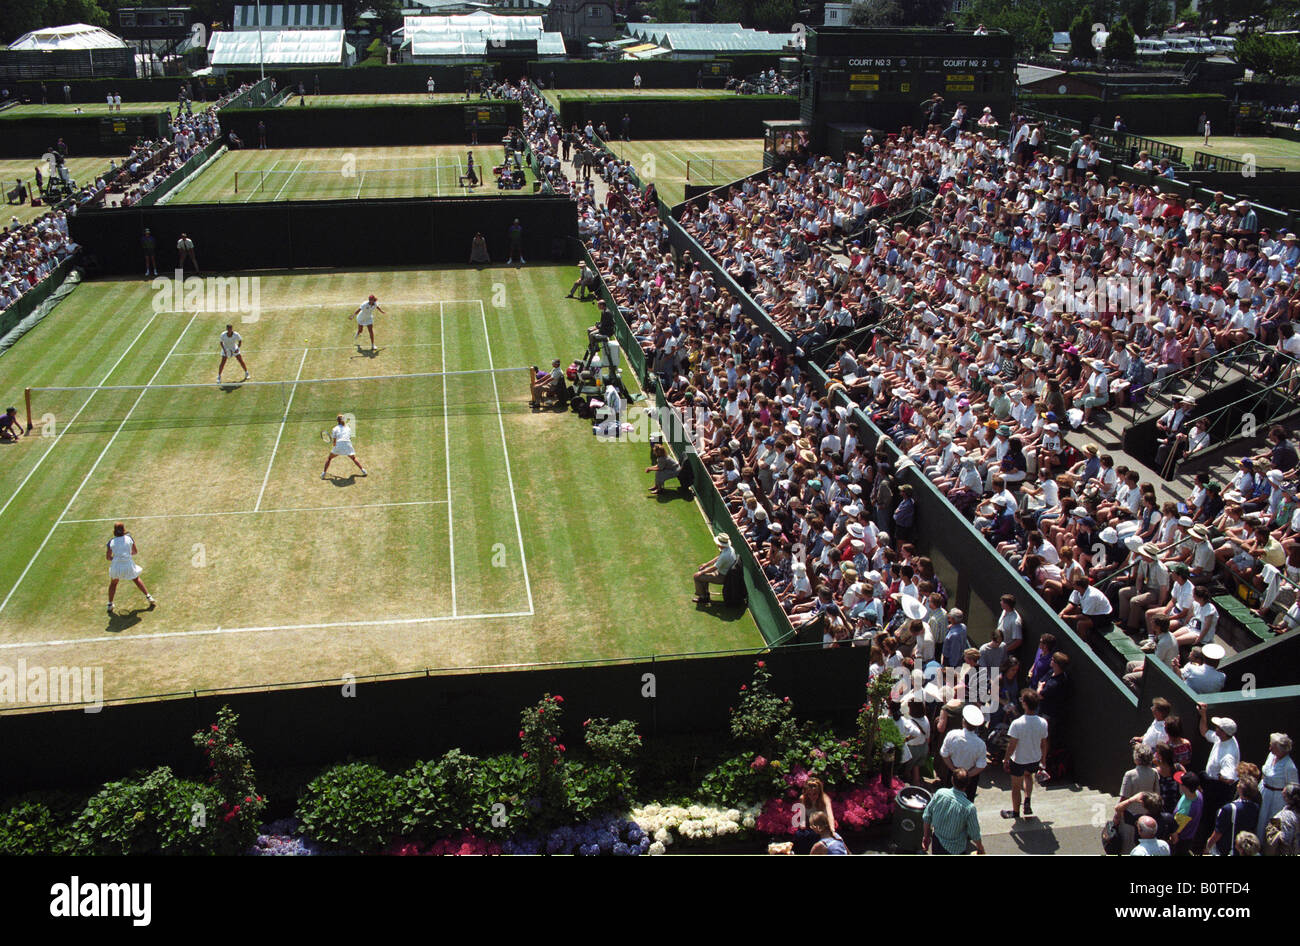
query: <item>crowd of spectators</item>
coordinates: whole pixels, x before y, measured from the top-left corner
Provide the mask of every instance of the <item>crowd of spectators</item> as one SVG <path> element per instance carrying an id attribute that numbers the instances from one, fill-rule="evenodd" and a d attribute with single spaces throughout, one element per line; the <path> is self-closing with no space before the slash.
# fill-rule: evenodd
<path id="1" fill-rule="evenodd" d="M 1066 721 L 1069 659 L 1045 632 L 1035 653 L 1022 653 L 1023 627 L 1014 595 L 977 648 L 932 563 L 912 545 L 917 509 L 900 471 L 911 466 L 931 479 L 1085 639 L 1126 630 L 1156 659 L 1166 660 L 1197 693 L 1223 687 L 1223 647 L 1212 593 L 1226 580 L 1248 581 L 1271 605 L 1288 598 L 1286 580 L 1300 577 L 1300 512 L 1294 484 L 1300 459 L 1286 429 L 1273 429 L 1268 450 L 1244 459 L 1228 482 L 1201 473 L 1182 503 L 1160 500 L 1151 473 L 1124 467 L 1093 443 L 1070 443 L 1115 405 L 1139 402 L 1173 373 L 1250 339 L 1262 343 L 1252 367 L 1261 378 L 1282 379 L 1299 351 L 1291 324 L 1300 302 L 1293 276 L 1300 254 L 1294 235 L 1269 233 L 1249 206 L 1218 197 L 1205 207 L 1146 186 L 1126 184 L 1065 160 L 957 129 L 904 130 L 841 162 L 802 157 L 688 209 L 680 222 L 798 345 L 794 352 L 746 315 L 745 306 L 688 251 L 674 257 L 658 217 L 653 187 L 640 188 L 630 165 L 581 140 L 571 156 L 574 166 L 594 164 L 609 190 L 601 202 L 591 182 L 569 182 L 554 112 L 525 84 L 525 133 L 553 188 L 577 198 L 584 241 L 671 402 L 687 420 L 692 440 L 795 627 L 818 627 L 826 647 L 869 646 L 873 671 L 941 668 L 945 685 L 899 713 L 912 759 L 937 757 L 939 771 L 963 771 L 970 796 L 988 759 L 1054 777 L 1050 745 Z M 1166 454 L 1176 462 L 1206 445 L 1186 398 L 1159 421 Z M 933 204 L 919 226 L 870 227 L 870 207 L 933 195 Z M 1050 732 L 1039 748 L 1009 734 L 1025 712 L 1024 683 Z M 868 414 L 902 453 L 867 448 L 855 408 Z M 796 354 L 824 353 L 830 384 L 822 391 L 801 372 Z M 961 717 L 994 688 L 996 713 L 972 726 Z M 948 742 L 968 727 L 988 735 L 975 753 Z M 1300 625 L 1294 604 L 1278 621 L 1279 631 Z"/>
<path id="2" fill-rule="evenodd" d="M 781 74 L 774 68 L 752 75 L 740 77 L 731 77 L 726 80 L 724 88 L 742 95 L 751 94 L 793 95 L 799 94 L 798 80 Z"/>

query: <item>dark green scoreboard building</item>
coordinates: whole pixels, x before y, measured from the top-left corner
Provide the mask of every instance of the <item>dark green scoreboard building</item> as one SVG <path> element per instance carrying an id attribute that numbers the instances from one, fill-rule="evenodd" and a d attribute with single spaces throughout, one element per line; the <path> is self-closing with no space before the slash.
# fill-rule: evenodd
<path id="1" fill-rule="evenodd" d="M 894 132 L 904 125 L 920 126 L 924 119 L 922 106 L 936 92 L 944 98 L 943 121 L 949 119 L 960 101 L 968 106 L 968 128 L 979 118 L 985 105 L 991 107 L 997 120 L 1004 125 L 1012 105 L 1016 74 L 1015 37 L 1002 31 L 979 36 L 968 32 L 902 29 L 862 29 L 826 27 L 808 31 L 802 60 L 801 119 L 806 122 L 816 151 L 837 154 L 856 149 L 864 128 Z"/>

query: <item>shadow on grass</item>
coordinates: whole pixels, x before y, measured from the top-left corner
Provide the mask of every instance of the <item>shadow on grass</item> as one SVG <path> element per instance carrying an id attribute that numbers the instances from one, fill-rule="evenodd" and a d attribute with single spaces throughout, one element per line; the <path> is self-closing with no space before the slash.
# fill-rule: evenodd
<path id="1" fill-rule="evenodd" d="M 354 485 L 356 481 L 359 477 L 359 473 L 354 472 L 345 476 L 339 476 L 330 472 L 326 480 L 330 485 L 341 488 Z"/>
<path id="2" fill-rule="evenodd" d="M 742 619 L 748 611 L 747 606 L 732 606 L 724 604 L 720 598 L 715 598 L 706 604 L 694 604 L 695 609 L 725 622 L 734 622 Z"/>
<path id="3" fill-rule="evenodd" d="M 647 491 L 646 498 L 653 499 L 662 504 L 665 504 L 677 501 L 693 502 L 693 494 L 690 488 L 680 486 L 676 488 L 665 488 L 658 492 L 654 493 Z"/>
<path id="4" fill-rule="evenodd" d="M 147 605 L 124 612 L 114 612 L 109 618 L 106 629 L 106 633 L 121 633 L 141 623 L 141 615 L 153 610 L 153 606 Z"/>

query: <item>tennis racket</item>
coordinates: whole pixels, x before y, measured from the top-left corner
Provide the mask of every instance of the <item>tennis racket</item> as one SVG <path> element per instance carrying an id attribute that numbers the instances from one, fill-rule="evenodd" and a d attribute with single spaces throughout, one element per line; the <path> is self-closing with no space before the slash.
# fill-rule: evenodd
<path id="1" fill-rule="evenodd" d="M 324 443 L 329 444 L 333 444 L 332 428 L 326 428 L 321 431 L 321 436 Z"/>

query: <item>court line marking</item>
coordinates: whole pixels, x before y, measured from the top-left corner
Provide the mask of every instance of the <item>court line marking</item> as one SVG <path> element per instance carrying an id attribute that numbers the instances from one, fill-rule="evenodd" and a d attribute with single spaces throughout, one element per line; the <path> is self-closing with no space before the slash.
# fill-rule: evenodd
<path id="1" fill-rule="evenodd" d="M 450 578 L 450 582 L 453 617 L 457 614 L 454 539 L 454 520 L 452 502 L 452 482 L 450 462 L 451 458 L 449 421 L 447 406 L 447 385 L 444 304 L 439 301 L 440 343 L 443 378 L 444 448 L 445 464 L 447 472 L 447 500 Z"/>
<path id="2" fill-rule="evenodd" d="M 278 451 L 279 446 L 296 391 L 296 387 L 302 373 L 310 348 L 304 348 L 296 376 L 291 386 L 282 418 L 273 447 L 272 453 L 255 504 L 254 511 L 260 510 L 261 504 Z"/>
<path id="3" fill-rule="evenodd" d="M 500 400 L 495 373 L 490 375 L 498 410 L 497 414 L 509 489 L 521 556 L 521 563 L 529 611 L 533 611 L 534 607 L 522 533 L 522 529 L 518 511 L 505 432 Z M 485 306 L 480 298 L 478 304 L 485 335 L 485 342 L 490 370 L 494 372 L 494 363 L 491 349 L 490 334 L 486 320 Z"/>
<path id="4" fill-rule="evenodd" d="M 305 351 L 301 345 L 291 347 L 277 347 L 267 348 L 241 349 L 241 354 L 283 352 L 294 352 Z M 436 347 L 436 343 L 413 343 L 384 346 L 384 350 Z M 195 351 L 191 352 L 177 352 L 171 357 L 198 357 L 202 356 L 220 358 L 220 354 L 210 351 Z M 345 346 L 331 346 L 319 347 L 313 346 L 308 350 L 314 350 L 319 352 L 326 351 L 344 350 L 353 351 L 357 348 L 354 344 Z"/>
<path id="5" fill-rule="evenodd" d="M 277 157 L 269 169 L 259 169 L 253 170 L 249 173 L 261 174 L 259 185 L 264 185 L 265 181 L 265 172 L 274 170 L 281 159 Z M 247 202 L 251 201 L 253 196 L 261 190 L 263 186 L 257 186 L 249 190 L 248 195 L 244 198 L 243 202 Z"/>
<path id="6" fill-rule="evenodd" d="M 64 525 L 127 521 L 160 520 L 195 518 L 209 518 L 229 516 L 268 515 L 272 514 L 369 509 L 437 505 L 444 504 L 445 500 L 424 500 L 422 501 L 411 501 L 300 507 L 290 507 L 266 509 L 252 509 L 191 513 L 180 513 L 141 515 L 136 516 L 120 515 L 111 517 L 79 519 L 63 519 L 57 524 Z"/>
<path id="7" fill-rule="evenodd" d="M 0 509 L 1 517 L 26 484 L 61 440 L 67 431 L 80 415 L 99 391 L 95 389 L 86 399 L 69 421 L 62 425 L 62 429 L 49 447 L 38 459 L 35 464 L 13 491 Z M 104 376 L 97 388 L 101 388 L 133 348 L 156 318 L 159 313 L 155 312 L 113 365 Z"/>
<path id="8" fill-rule="evenodd" d="M 94 474 L 104 457 L 111 448 L 147 391 L 147 387 L 140 394 L 132 405 L 88 472 L 84 476 L 77 489 L 8 593 L 0 604 L 0 613 L 5 608 L 46 546 L 61 522 L 75 503 L 84 487 Z M 173 344 L 172 351 L 178 346 L 197 316 L 197 313 L 187 323 Z M 158 366 L 149 383 L 151 385 L 166 365 L 168 360 L 165 356 Z"/>
<path id="9" fill-rule="evenodd" d="M 102 642 L 125 642 L 232 634 L 316 630 L 340 628 L 354 629 L 374 627 L 389 627 L 457 621 L 522 618 L 536 616 L 532 610 L 515 612 L 485 613 L 466 615 L 445 615 L 425 617 L 358 621 L 344 621 L 310 624 L 274 625 L 203 629 L 130 635 L 104 635 L 86 638 L 43 641 L 1 643 L 0 650 L 27 648 L 71 646 Z"/>
<path id="10" fill-rule="evenodd" d="M 290 311 L 309 308 L 341 308 L 350 306 L 355 308 L 357 304 L 354 299 L 348 299 L 329 302 L 275 305 L 259 305 L 259 311 L 275 311 L 279 310 Z M 478 299 L 441 299 L 422 299 L 382 300 L 382 305 L 388 306 L 405 305 L 419 305 L 432 306 L 435 302 L 441 304 L 474 304 L 482 301 Z M 208 309 L 159 310 L 156 314 L 211 314 L 215 313 L 226 315 L 231 314 L 223 309 L 206 310 Z"/>
<path id="11" fill-rule="evenodd" d="M 305 158 L 299 160 L 286 178 L 281 187 L 272 200 L 273 201 L 278 201 L 282 192 L 291 181 Z"/>

